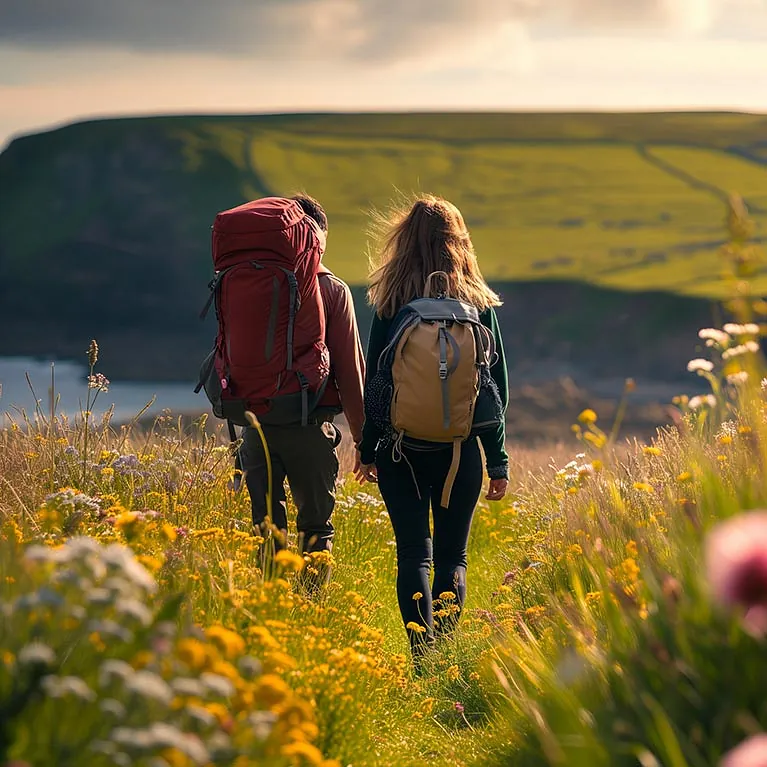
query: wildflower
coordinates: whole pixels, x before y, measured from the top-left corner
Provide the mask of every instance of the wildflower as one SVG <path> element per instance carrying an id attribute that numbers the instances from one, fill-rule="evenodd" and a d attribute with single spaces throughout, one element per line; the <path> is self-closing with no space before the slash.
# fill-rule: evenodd
<path id="1" fill-rule="evenodd" d="M 231 697 L 235 693 L 235 688 L 231 681 L 227 678 L 218 674 L 206 672 L 200 675 L 200 682 L 208 689 L 220 697 L 227 698 Z"/>
<path id="2" fill-rule="evenodd" d="M 746 335 L 758 335 L 760 331 L 759 325 L 755 323 L 747 323 L 742 325 L 733 323 L 728 323 L 723 326 L 725 332 L 734 337 Z"/>
<path id="3" fill-rule="evenodd" d="M 698 335 L 700 339 L 706 341 L 708 346 L 716 345 L 724 348 L 730 341 L 730 337 L 728 333 L 723 330 L 720 330 L 712 328 L 704 328 L 699 331 Z"/>
<path id="4" fill-rule="evenodd" d="M 591 409 L 584 409 L 579 415 L 577 420 L 586 425 L 596 423 L 598 418 L 596 412 Z"/>
<path id="5" fill-rule="evenodd" d="M 275 556 L 274 560 L 277 565 L 282 567 L 289 571 L 298 572 L 304 567 L 305 563 L 304 559 L 299 555 L 286 549 L 281 549 Z"/>
<path id="6" fill-rule="evenodd" d="M 700 395 L 690 398 L 687 406 L 692 410 L 697 410 L 705 406 L 711 407 L 712 408 L 716 406 L 716 399 L 714 395 Z"/>
<path id="7" fill-rule="evenodd" d="M 144 697 L 154 699 L 169 706 L 173 698 L 173 692 L 170 686 L 158 675 L 149 671 L 142 670 L 137 672 L 130 678 L 126 682 L 126 687 L 130 690 Z"/>
<path id="8" fill-rule="evenodd" d="M 265 674 L 259 679 L 254 688 L 254 699 L 267 708 L 271 708 L 284 701 L 290 695 L 290 689 L 286 683 L 278 676 L 273 674 Z"/>
<path id="9" fill-rule="evenodd" d="M 95 374 L 88 375 L 88 388 L 100 392 L 107 393 L 110 382 L 103 374 L 99 373 Z"/>
<path id="10" fill-rule="evenodd" d="M 125 681 L 134 675 L 135 672 L 132 666 L 123 660 L 115 659 L 110 659 L 103 662 L 99 669 L 99 685 L 106 686 L 114 679 L 119 679 Z"/>
<path id="11" fill-rule="evenodd" d="M 418 601 L 423 598 L 423 593 L 419 592 L 415 592 L 412 597 L 413 601 Z"/>
<path id="12" fill-rule="evenodd" d="M 697 358 L 690 361 L 687 366 L 688 372 L 696 372 L 699 374 L 713 371 L 714 367 L 713 363 L 707 359 Z"/>
<path id="13" fill-rule="evenodd" d="M 446 591 L 439 594 L 439 599 L 442 601 L 456 601 L 456 594 L 451 591 Z"/>
<path id="14" fill-rule="evenodd" d="M 415 632 L 420 634 L 426 632 L 426 628 L 423 626 L 413 621 L 411 621 L 406 624 L 406 630 Z"/>
<path id="15" fill-rule="evenodd" d="M 767 511 L 760 510 L 741 514 L 717 525 L 706 539 L 706 568 L 707 576 L 715 600 L 725 606 L 739 606 L 746 610 L 745 625 L 748 630 L 758 635 L 767 634 Z"/>
<path id="16" fill-rule="evenodd" d="M 681 483 L 689 482 L 692 478 L 692 473 L 688 471 L 685 471 L 677 475 L 676 480 Z"/>
<path id="17" fill-rule="evenodd" d="M 460 676 L 460 670 L 458 665 L 451 665 L 446 671 L 446 675 L 449 681 L 456 681 Z"/>
<path id="18" fill-rule="evenodd" d="M 747 371 L 739 371 L 739 372 L 727 375 L 726 378 L 727 382 L 734 386 L 743 385 L 747 383 L 749 379 L 749 375 Z"/>
<path id="19" fill-rule="evenodd" d="M 750 737 L 734 749 L 725 754 L 720 764 L 720 767 L 763 767 L 767 762 L 767 734 L 758 734 Z"/>
<path id="20" fill-rule="evenodd" d="M 748 341 L 744 344 L 741 344 L 735 347 L 725 350 L 722 354 L 722 358 L 725 360 L 751 353 L 757 353 L 760 349 L 759 344 L 755 341 Z"/>
<path id="21" fill-rule="evenodd" d="M 635 490 L 649 494 L 654 494 L 655 490 L 654 490 L 653 486 L 645 482 L 634 482 L 633 487 Z"/>
<path id="22" fill-rule="evenodd" d="M 50 675 L 43 678 L 42 683 L 43 689 L 48 696 L 52 698 L 62 698 L 70 695 L 85 701 L 90 701 L 94 700 L 96 696 L 93 690 L 87 685 L 83 679 L 73 676 L 65 676 L 59 677 Z"/>
<path id="23" fill-rule="evenodd" d="M 236 633 L 219 625 L 209 627 L 206 633 L 208 638 L 229 658 L 234 658 L 244 653 L 245 649 L 245 641 Z"/>
<path id="24" fill-rule="evenodd" d="M 646 446 L 642 448 L 645 455 L 656 456 L 662 456 L 662 451 L 660 448 L 653 446 Z"/>
<path id="25" fill-rule="evenodd" d="M 465 708 L 463 704 L 459 702 L 455 702 L 454 707 L 457 713 L 462 714 L 464 713 L 465 709 Z"/>
<path id="26" fill-rule="evenodd" d="M 320 766 L 323 760 L 322 754 L 317 747 L 304 741 L 297 741 L 283 746 L 281 750 L 282 755 L 289 758 L 301 758 L 306 764 Z"/>
<path id="27" fill-rule="evenodd" d="M 52 666 L 56 659 L 54 651 L 47 645 L 41 642 L 37 642 L 33 641 L 23 647 L 18 654 L 18 662 L 22 665 L 31 665 Z"/>

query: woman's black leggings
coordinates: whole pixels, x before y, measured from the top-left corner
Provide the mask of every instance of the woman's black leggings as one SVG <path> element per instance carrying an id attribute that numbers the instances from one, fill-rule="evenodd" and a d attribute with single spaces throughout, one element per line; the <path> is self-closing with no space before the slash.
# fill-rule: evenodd
<path id="1" fill-rule="evenodd" d="M 418 451 L 404 447 L 402 459 L 398 462 L 393 461 L 391 446 L 379 448 L 376 462 L 380 490 L 393 526 L 396 541 L 398 566 L 397 591 L 399 606 L 405 625 L 415 623 L 426 631 L 408 630 L 412 648 L 416 650 L 431 643 L 435 634 L 445 633 L 455 626 L 466 597 L 467 546 L 473 514 L 480 494 L 483 480 L 482 460 L 478 440 L 472 439 L 463 444 L 459 470 L 455 480 L 448 508 L 441 507 L 440 500 L 443 488 L 452 460 L 452 446 L 428 451 Z M 438 600 L 443 592 L 453 592 L 455 601 Z M 429 586 L 432 561 L 434 568 L 433 585 Z M 438 599 L 436 628 L 433 603 Z M 430 523 L 430 505 L 433 510 L 433 536 Z"/>

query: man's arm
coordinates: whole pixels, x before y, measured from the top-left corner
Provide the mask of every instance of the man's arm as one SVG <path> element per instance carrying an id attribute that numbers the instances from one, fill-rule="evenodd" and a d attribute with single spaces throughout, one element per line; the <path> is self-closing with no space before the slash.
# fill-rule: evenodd
<path id="1" fill-rule="evenodd" d="M 365 373 L 365 360 L 357 324 L 351 292 L 346 284 L 334 277 L 327 276 L 334 300 L 328 308 L 326 330 L 326 344 L 329 350 L 332 368 L 342 405 L 355 445 L 359 445 L 362 438 L 362 430 L 364 419 L 363 392 Z"/>

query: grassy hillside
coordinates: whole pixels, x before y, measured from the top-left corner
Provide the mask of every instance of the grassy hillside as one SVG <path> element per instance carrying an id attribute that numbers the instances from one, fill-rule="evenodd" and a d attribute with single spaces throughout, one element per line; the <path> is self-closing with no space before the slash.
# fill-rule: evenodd
<path id="1" fill-rule="evenodd" d="M 210 270 L 209 227 L 216 212 L 256 196 L 304 189 L 322 199 L 332 219 L 328 263 L 350 282 L 363 284 L 367 270 L 369 210 L 387 206 L 397 195 L 427 190 L 451 198 L 462 208 L 471 227 L 485 274 L 496 282 L 574 280 L 622 290 L 659 289 L 692 296 L 720 296 L 718 246 L 722 238 L 722 199 L 733 189 L 746 196 L 761 236 L 767 220 L 767 117 L 738 114 L 497 114 L 392 114 L 124 119 L 80 124 L 14 141 L 0 157 L 0 320 L 11 329 L 13 352 L 44 349 L 52 336 L 88 336 L 97 331 L 125 339 L 154 337 L 140 354 L 163 363 L 162 344 L 197 352 L 202 332 L 193 325 Z M 767 288 L 767 276 L 757 279 L 757 288 Z"/>

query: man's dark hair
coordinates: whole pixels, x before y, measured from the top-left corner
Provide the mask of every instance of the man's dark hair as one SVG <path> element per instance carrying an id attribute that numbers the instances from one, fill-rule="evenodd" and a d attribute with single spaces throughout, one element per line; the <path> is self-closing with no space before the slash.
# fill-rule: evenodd
<path id="1" fill-rule="evenodd" d="M 293 195 L 291 199 L 299 203 L 304 212 L 313 219 L 320 227 L 322 231 L 327 233 L 328 229 L 328 223 L 327 216 L 323 208 L 319 202 L 311 196 L 303 194 Z"/>

